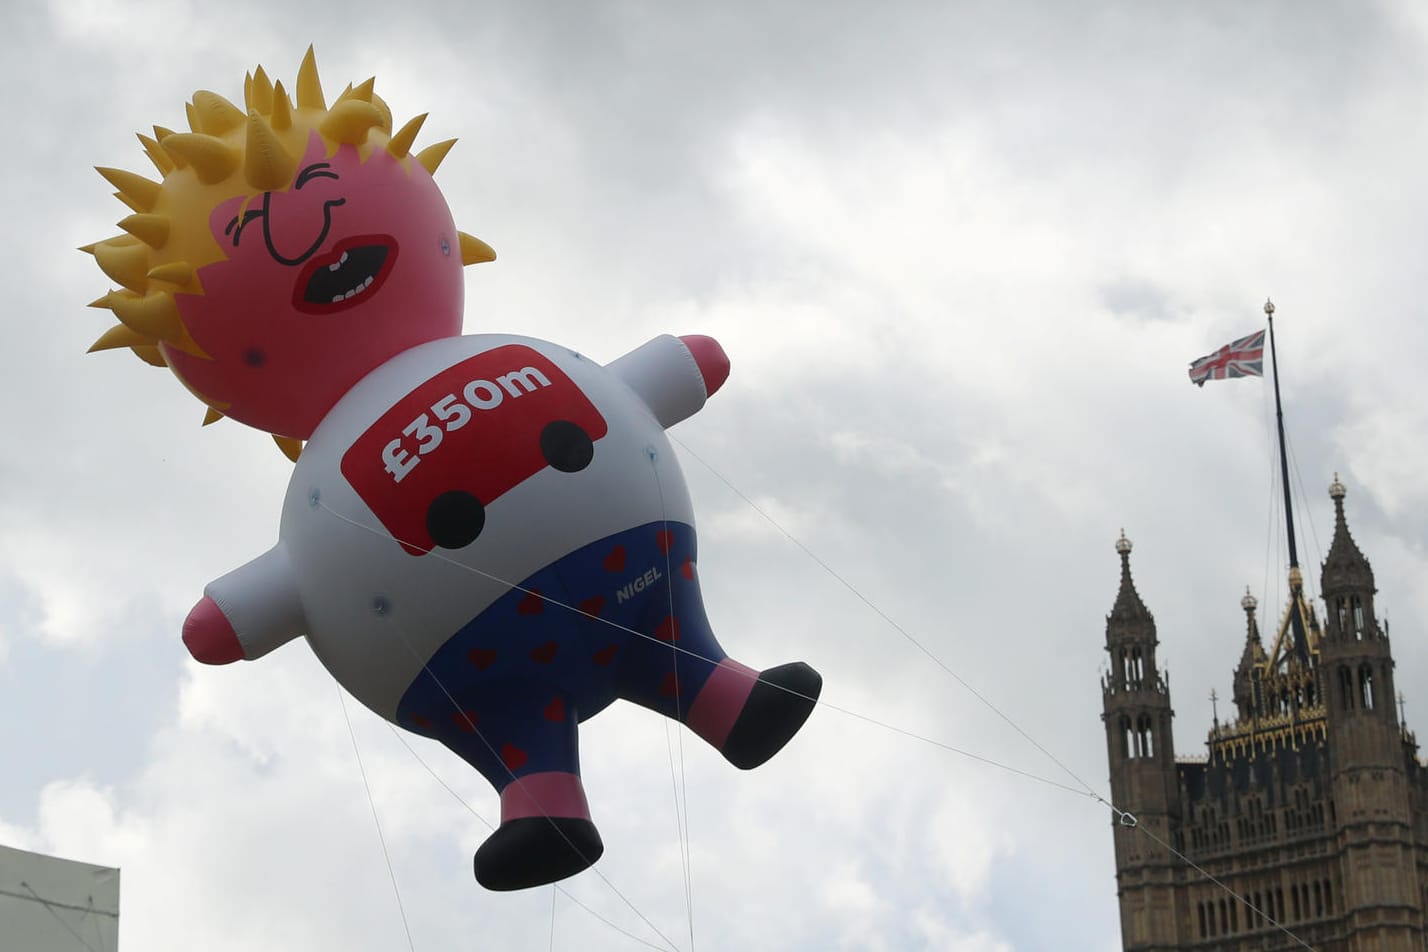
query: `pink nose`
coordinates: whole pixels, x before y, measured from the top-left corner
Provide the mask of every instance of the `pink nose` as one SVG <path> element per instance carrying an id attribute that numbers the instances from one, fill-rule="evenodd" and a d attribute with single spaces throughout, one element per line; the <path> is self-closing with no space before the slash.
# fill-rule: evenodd
<path id="1" fill-rule="evenodd" d="M 714 338 L 703 335 L 687 335 L 679 337 L 694 358 L 704 380 L 707 395 L 712 395 L 720 389 L 729 376 L 730 370 L 730 361 L 722 347 Z"/>

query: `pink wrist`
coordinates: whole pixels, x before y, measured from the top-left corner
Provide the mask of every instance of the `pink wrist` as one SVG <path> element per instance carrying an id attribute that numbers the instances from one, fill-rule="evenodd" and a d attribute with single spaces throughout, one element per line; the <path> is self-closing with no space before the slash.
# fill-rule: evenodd
<path id="1" fill-rule="evenodd" d="M 189 613 L 183 625 L 182 638 L 192 657 L 202 663 L 214 665 L 226 664 L 244 659 L 244 652 L 233 628 L 219 606 L 206 594 Z"/>
<path id="2" fill-rule="evenodd" d="M 684 335 L 679 338 L 693 356 L 705 383 L 706 394 L 711 396 L 720 389 L 729 376 L 730 370 L 730 361 L 722 347 L 714 338 L 703 335 Z"/>

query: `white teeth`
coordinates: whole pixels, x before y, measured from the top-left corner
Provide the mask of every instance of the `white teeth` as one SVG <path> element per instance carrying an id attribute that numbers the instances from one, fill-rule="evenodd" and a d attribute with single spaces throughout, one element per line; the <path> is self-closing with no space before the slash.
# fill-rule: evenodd
<path id="1" fill-rule="evenodd" d="M 370 276 L 365 279 L 363 283 L 348 291 L 344 294 L 333 297 L 333 301 L 338 302 L 352 297 L 366 290 L 373 282 L 374 278 Z"/>
<path id="2" fill-rule="evenodd" d="M 344 293 L 334 295 L 331 300 L 332 303 L 340 303 L 364 291 L 374 283 L 375 276 L 367 276 L 362 282 Z M 328 266 L 330 271 L 337 271 L 342 264 L 347 260 L 348 254 L 344 252 L 338 262 Z"/>

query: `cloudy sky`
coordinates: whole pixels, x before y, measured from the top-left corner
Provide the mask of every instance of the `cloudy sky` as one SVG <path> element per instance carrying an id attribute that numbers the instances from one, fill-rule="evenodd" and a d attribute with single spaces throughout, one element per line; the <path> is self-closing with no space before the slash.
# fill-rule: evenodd
<path id="1" fill-rule="evenodd" d="M 1313 583 L 1333 526 L 1326 486 L 1340 472 L 1355 536 L 1374 566 L 1411 726 L 1428 726 L 1428 460 L 1422 272 L 1428 216 L 1428 18 L 1415 3 L 492 3 L 201 4 L 170 0 L 17 1 L 0 41 L 11 145 L 4 153 L 8 366 L 0 473 L 0 843 L 123 868 L 123 949 L 401 949 L 477 949 L 1114 950 L 1120 942 L 1108 811 L 1092 798 L 953 753 L 950 746 L 1075 789 L 1108 787 L 1098 678 L 1123 526 L 1171 675 L 1179 754 L 1202 754 L 1212 688 L 1225 696 L 1242 644 L 1246 585 L 1275 618 L 1285 599 L 1268 387 L 1253 379 L 1190 387 L 1187 361 L 1262 326 L 1264 298 L 1275 299 L 1303 558 Z M 396 733 L 341 692 L 300 641 L 256 663 L 206 669 L 187 659 L 178 628 L 206 582 L 270 547 L 290 466 L 263 434 L 226 422 L 201 430 L 202 409 L 170 376 L 119 353 L 83 354 L 108 323 L 85 305 L 109 284 L 77 246 L 109 235 L 125 212 L 93 165 L 148 171 L 133 132 L 183 124 L 183 101 L 200 87 L 240 98 L 243 73 L 260 63 L 289 85 L 310 42 L 330 93 L 370 75 L 398 117 L 430 112 L 420 143 L 461 138 L 437 176 L 461 228 L 492 243 L 500 260 L 467 271 L 466 329 L 543 336 L 609 361 L 660 332 L 713 334 L 733 357 L 733 377 L 700 414 L 673 430 L 698 515 L 706 602 L 724 645 L 756 667 L 804 658 L 824 673 L 826 702 L 783 755 L 747 774 L 646 711 L 616 705 L 582 729 L 584 773 L 607 853 L 596 869 L 553 889 L 497 896 L 476 886 L 469 865 L 498 801 L 481 777 L 432 743 Z M 919 643 L 1066 766 L 1064 771 L 920 651 Z M 398 907 L 344 711 L 350 718 L 406 917 Z"/>

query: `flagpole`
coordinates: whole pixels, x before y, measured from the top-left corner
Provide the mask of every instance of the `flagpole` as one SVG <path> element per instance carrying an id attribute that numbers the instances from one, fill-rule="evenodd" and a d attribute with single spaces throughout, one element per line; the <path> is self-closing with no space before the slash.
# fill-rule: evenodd
<path id="1" fill-rule="evenodd" d="M 1288 548 L 1291 570 L 1299 569 L 1293 518 L 1287 461 L 1284 425 L 1277 364 L 1273 323 L 1274 306 L 1271 300 L 1267 300 L 1264 306 L 1268 321 L 1272 371 L 1276 409 L 1278 443 L 1288 539 Z"/>
<path id="2" fill-rule="evenodd" d="M 1285 507 L 1290 571 L 1291 620 L 1295 639 L 1295 650 L 1301 661 L 1308 662 L 1307 636 L 1298 606 L 1302 595 L 1302 574 L 1298 563 L 1287 458 L 1286 446 L 1273 323 L 1274 306 L 1271 300 L 1267 300 L 1263 309 L 1267 315 L 1275 400 L 1282 487 Z"/>

